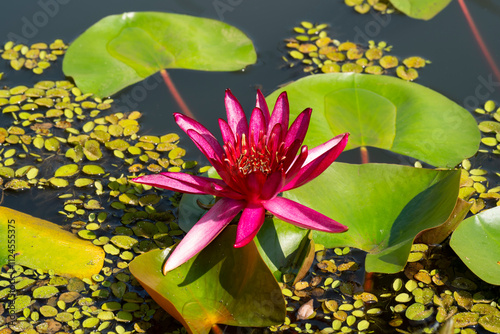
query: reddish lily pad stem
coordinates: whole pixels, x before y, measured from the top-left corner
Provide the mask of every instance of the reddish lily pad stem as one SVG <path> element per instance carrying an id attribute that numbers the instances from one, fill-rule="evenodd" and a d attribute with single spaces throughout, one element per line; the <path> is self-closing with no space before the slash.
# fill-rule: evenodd
<path id="1" fill-rule="evenodd" d="M 361 158 L 362 164 L 370 163 L 369 162 L 369 154 L 367 148 L 365 146 L 361 146 L 360 149 Z"/>
<path id="2" fill-rule="evenodd" d="M 161 69 L 160 72 L 166 85 L 179 106 L 180 107 L 183 114 L 190 117 L 191 118 L 196 119 L 193 114 L 190 110 L 178 91 L 175 86 L 169 75 L 165 69 Z"/>
<path id="3" fill-rule="evenodd" d="M 212 332 L 215 334 L 222 334 L 224 333 L 220 327 L 216 324 L 215 323 L 212 327 Z"/>
<path id="4" fill-rule="evenodd" d="M 466 5 L 464 0 L 458 0 L 458 1 L 471 30 L 477 42 L 489 65 L 493 71 L 498 81 L 500 81 L 500 71 L 489 51 L 483 39 L 482 38 L 480 33 Z"/>

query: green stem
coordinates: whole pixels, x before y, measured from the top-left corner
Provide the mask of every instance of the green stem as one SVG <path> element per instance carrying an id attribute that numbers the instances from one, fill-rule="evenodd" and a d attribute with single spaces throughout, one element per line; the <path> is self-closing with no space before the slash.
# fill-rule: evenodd
<path id="1" fill-rule="evenodd" d="M 176 88 L 173 82 L 165 69 L 162 69 L 160 72 L 166 85 L 179 106 L 183 114 L 192 118 L 195 119 L 194 115 L 193 114 L 190 110 L 187 105 L 182 98 L 180 94 Z"/>

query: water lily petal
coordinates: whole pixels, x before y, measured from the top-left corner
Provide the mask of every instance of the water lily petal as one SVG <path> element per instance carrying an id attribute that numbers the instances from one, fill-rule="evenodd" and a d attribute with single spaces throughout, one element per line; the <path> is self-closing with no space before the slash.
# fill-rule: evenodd
<path id="1" fill-rule="evenodd" d="M 268 137 L 266 150 L 268 151 L 271 158 L 271 159 L 275 159 L 276 153 L 278 149 L 282 143 L 281 139 L 284 134 L 283 133 L 283 129 L 280 124 L 275 124 L 275 125 L 271 132 L 270 132 Z"/>
<path id="2" fill-rule="evenodd" d="M 299 143 L 299 147 L 301 146 L 306 135 L 308 128 L 311 116 L 312 110 L 311 108 L 307 108 L 302 112 L 299 115 L 292 124 L 289 129 L 286 136 L 285 141 L 285 147 L 288 148 L 295 142 L 298 141 Z"/>
<path id="3" fill-rule="evenodd" d="M 226 198 L 222 198 L 196 223 L 172 252 L 164 266 L 163 273 L 164 274 L 186 262 L 198 253 L 217 237 L 217 236 L 245 206 L 245 202 Z"/>
<path id="4" fill-rule="evenodd" d="M 312 229 L 326 232 L 337 233 L 346 231 L 348 227 L 339 223 L 328 217 L 312 209 L 291 200 L 281 197 L 277 197 L 273 199 L 265 202 L 264 201 L 263 206 L 277 217 L 282 220 L 303 228 Z"/>
<path id="5" fill-rule="evenodd" d="M 282 136 L 285 136 L 288 128 L 289 122 L 289 107 L 288 100 L 286 92 L 282 92 L 279 96 L 274 107 L 273 113 L 271 115 L 270 121 L 268 125 L 268 130 L 267 135 L 269 137 L 274 128 L 276 124 L 280 124 L 282 129 Z"/>
<path id="6" fill-rule="evenodd" d="M 223 156 L 219 156 L 216 151 L 213 150 L 211 145 L 207 142 L 203 136 L 193 130 L 188 130 L 187 133 L 190 138 L 195 142 L 200 150 L 207 158 L 212 165 L 216 170 L 219 175 L 226 183 L 226 184 L 230 185 L 232 184 L 231 180 L 233 180 L 226 170 L 223 159 Z"/>
<path id="7" fill-rule="evenodd" d="M 265 125 L 266 119 L 265 121 L 264 115 L 261 109 L 257 108 L 254 108 L 250 120 L 249 128 L 250 144 L 251 146 L 255 146 L 259 141 L 259 138 L 263 135 L 265 130 L 266 130 Z"/>
<path id="8" fill-rule="evenodd" d="M 236 140 L 234 134 L 226 121 L 222 119 L 219 119 L 219 126 L 221 131 L 223 142 L 225 143 L 229 142 L 233 144 L 233 146 Z"/>
<path id="9" fill-rule="evenodd" d="M 286 152 L 283 160 L 283 170 L 287 171 L 290 167 L 297 159 L 297 152 L 300 148 L 302 151 L 301 144 L 302 144 L 299 140 L 295 140 L 286 150 Z"/>
<path id="10" fill-rule="evenodd" d="M 332 149 L 337 153 L 334 160 L 335 160 L 345 147 L 348 141 L 349 133 L 345 133 L 336 136 L 330 140 L 312 149 L 309 149 L 309 154 L 307 159 L 304 163 L 304 166 L 319 158 L 324 157 L 326 152 L 328 155 Z"/>
<path id="11" fill-rule="evenodd" d="M 195 131 L 202 136 L 215 153 L 219 156 L 222 156 L 223 152 L 221 145 L 212 133 L 202 125 L 198 122 L 194 120 L 189 117 L 179 113 L 174 113 L 174 117 L 176 122 L 183 131 L 187 133 L 191 130 L 191 131 Z M 195 140 L 195 144 L 200 148 L 199 144 Z"/>
<path id="12" fill-rule="evenodd" d="M 302 146 L 299 155 L 297 155 L 295 159 L 291 165 L 286 172 L 285 184 L 286 184 L 295 178 L 300 171 L 303 165 L 307 158 L 308 154 L 308 149 L 307 145 L 303 145 L 305 146 Z M 285 190 L 280 190 L 283 191 Z"/>
<path id="13" fill-rule="evenodd" d="M 138 183 L 145 184 L 160 188 L 184 193 L 197 194 L 209 194 L 221 197 L 229 197 L 235 199 L 241 199 L 244 197 L 235 191 L 228 187 L 226 183 L 222 180 L 176 172 L 165 172 L 163 173 L 141 176 L 132 180 L 132 181 Z"/>
<path id="14" fill-rule="evenodd" d="M 254 204 L 250 203 L 243 211 L 238 224 L 237 228 L 236 241 L 234 247 L 238 248 L 242 247 L 246 245 L 253 239 L 260 229 L 264 222 L 265 218 L 265 209 L 259 204 Z"/>
<path id="15" fill-rule="evenodd" d="M 258 88 L 257 92 L 256 103 L 256 107 L 262 110 L 265 121 L 265 127 L 267 128 L 269 124 L 270 118 L 270 113 L 268 108 L 267 103 L 264 96 L 260 90 Z"/>
<path id="16" fill-rule="evenodd" d="M 263 185 L 261 192 L 260 198 L 263 200 L 268 200 L 273 198 L 277 196 L 281 190 L 284 184 L 285 180 L 285 174 L 281 171 L 276 171 L 267 177 L 267 179 Z"/>
<path id="17" fill-rule="evenodd" d="M 228 88 L 225 96 L 225 103 L 227 114 L 227 121 L 232 131 L 236 136 L 240 136 L 244 134 L 248 136 L 248 125 L 246 117 L 242 107 L 239 102 L 234 96 Z"/>
<path id="18" fill-rule="evenodd" d="M 318 146 L 313 149 L 309 150 L 307 158 L 299 172 L 297 174 L 295 178 L 288 182 L 282 191 L 290 190 L 300 186 L 310 181 L 320 175 L 324 170 L 330 166 L 344 149 L 347 143 L 349 133 L 345 133 L 337 136 L 325 143 Z"/>

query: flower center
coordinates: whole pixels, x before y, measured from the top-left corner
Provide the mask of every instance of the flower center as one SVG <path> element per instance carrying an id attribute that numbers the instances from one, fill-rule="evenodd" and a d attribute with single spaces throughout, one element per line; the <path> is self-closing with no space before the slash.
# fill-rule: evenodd
<path id="1" fill-rule="evenodd" d="M 255 147 L 250 147 L 249 149 L 241 152 L 240 156 L 236 159 L 237 168 L 243 175 L 247 175 L 253 172 L 260 172 L 267 175 L 271 172 L 271 164 L 269 152 L 256 151 Z"/>
<path id="2" fill-rule="evenodd" d="M 266 136 L 261 133 L 256 143 L 251 143 L 243 133 L 240 140 L 233 145 L 232 143 L 227 143 L 224 145 L 225 157 L 224 159 L 228 164 L 229 169 L 233 172 L 245 176 L 251 173 L 259 172 L 267 176 L 268 175 L 282 166 L 281 162 L 285 157 L 283 153 L 284 147 L 284 142 L 277 143 L 273 140 L 266 144 L 267 140 Z"/>

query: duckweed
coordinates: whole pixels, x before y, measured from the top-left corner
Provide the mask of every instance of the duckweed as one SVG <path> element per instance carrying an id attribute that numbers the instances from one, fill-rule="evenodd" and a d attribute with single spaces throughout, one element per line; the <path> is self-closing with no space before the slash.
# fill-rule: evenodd
<path id="1" fill-rule="evenodd" d="M 308 22 L 301 22 L 302 26 L 293 28 L 295 32 L 301 31 L 298 36 L 286 40 L 286 46 L 289 50 L 288 54 L 292 59 L 284 58 L 290 67 L 301 66 L 304 72 L 311 73 L 329 73 L 344 72 L 365 73 L 377 75 L 384 74 L 393 74 L 404 80 L 412 81 L 418 78 L 418 70 L 431 62 L 420 57 L 414 56 L 403 59 L 388 54 L 393 48 L 386 43 L 370 41 L 368 45 L 359 45 L 349 41 L 341 42 L 328 36 L 326 24 L 315 25 L 310 29 L 305 29 L 303 24 L 312 25 Z M 362 4 L 361 0 L 358 5 L 350 4 L 356 8 L 362 7 L 369 10 L 369 4 Z M 381 2 L 370 0 L 370 4 L 381 4 Z"/>

